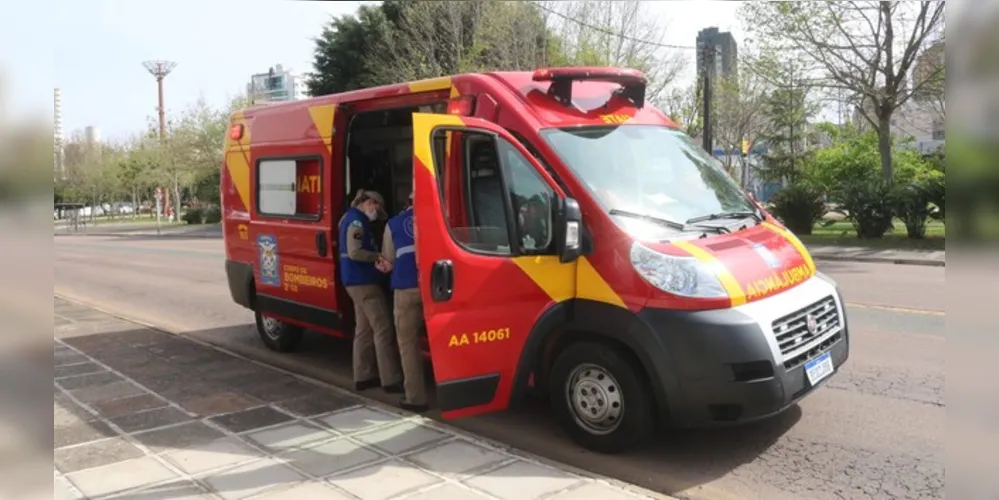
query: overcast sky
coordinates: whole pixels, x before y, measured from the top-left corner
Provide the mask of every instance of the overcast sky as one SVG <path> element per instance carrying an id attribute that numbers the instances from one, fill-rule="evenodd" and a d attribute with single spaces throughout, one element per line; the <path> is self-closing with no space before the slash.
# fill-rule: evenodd
<path id="1" fill-rule="evenodd" d="M 173 0 L 165 3 L 148 0 L 39 0 L 18 3 L 17 16 L 0 16 L 0 76 L 0 109 L 16 117 L 34 114 L 52 118 L 52 86 L 61 87 L 64 131 L 66 136 L 91 124 L 99 128 L 104 139 L 123 139 L 143 129 L 148 119 L 156 114 L 156 87 L 154 78 L 143 68 L 142 61 L 164 59 L 178 63 L 164 83 L 168 115 L 203 97 L 212 105 L 220 106 L 244 90 L 249 77 L 279 63 L 296 71 L 310 71 L 315 38 L 331 15 L 352 13 L 362 4 L 376 4 L 381 2 L 314 2 L 266 0 Z M 733 31 L 739 43 L 743 38 L 735 13 L 739 2 L 690 0 L 648 3 L 649 11 L 662 18 L 667 28 L 666 44 L 693 45 L 699 29 L 711 26 Z M 38 40 L 37 24 L 27 19 L 55 23 L 49 40 Z M 693 74 L 693 53 L 684 78 L 690 80 Z"/>

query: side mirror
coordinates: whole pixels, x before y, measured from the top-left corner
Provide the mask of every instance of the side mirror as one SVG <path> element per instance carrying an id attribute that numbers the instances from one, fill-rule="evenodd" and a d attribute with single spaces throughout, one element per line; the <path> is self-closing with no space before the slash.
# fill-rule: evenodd
<path id="1" fill-rule="evenodd" d="M 581 211 L 577 201 L 571 198 L 566 198 L 562 204 L 562 209 L 560 212 L 560 238 L 558 244 L 558 251 L 561 263 L 568 263 L 576 261 L 581 253 L 582 227 L 582 220 Z"/>

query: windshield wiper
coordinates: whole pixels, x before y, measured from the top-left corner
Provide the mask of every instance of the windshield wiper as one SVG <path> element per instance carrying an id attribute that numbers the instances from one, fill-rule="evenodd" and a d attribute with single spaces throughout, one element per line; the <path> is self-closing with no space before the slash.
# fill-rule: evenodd
<path id="1" fill-rule="evenodd" d="M 738 211 L 734 212 L 720 212 L 692 218 L 686 221 L 686 224 L 693 224 L 712 220 L 735 219 L 743 219 L 751 217 L 759 222 L 763 222 L 763 218 L 755 211 Z"/>
<path id="2" fill-rule="evenodd" d="M 608 214 L 612 215 L 621 216 L 643 220 L 681 231 L 687 230 L 686 224 L 670 220 L 642 214 L 616 209 L 611 209 Z"/>

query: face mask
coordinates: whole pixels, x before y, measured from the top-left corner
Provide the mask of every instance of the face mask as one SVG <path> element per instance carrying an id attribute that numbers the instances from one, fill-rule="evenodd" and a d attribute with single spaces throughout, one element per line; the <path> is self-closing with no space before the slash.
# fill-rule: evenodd
<path id="1" fill-rule="evenodd" d="M 369 220 L 370 221 L 375 221 L 377 218 L 377 210 L 373 209 L 371 210 L 365 212 L 365 213 Z"/>

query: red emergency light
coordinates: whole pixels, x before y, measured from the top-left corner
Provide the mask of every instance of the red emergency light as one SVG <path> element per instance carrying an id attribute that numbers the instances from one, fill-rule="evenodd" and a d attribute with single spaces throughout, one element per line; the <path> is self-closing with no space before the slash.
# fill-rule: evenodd
<path id="1" fill-rule="evenodd" d="M 448 102 L 447 113 L 449 114 L 461 116 L 471 116 L 474 114 L 475 102 L 475 96 L 471 95 L 464 95 L 452 99 Z"/>
<path id="2" fill-rule="evenodd" d="M 235 140 L 239 140 L 243 137 L 244 127 L 242 124 L 233 124 L 230 129 L 230 139 Z"/>
<path id="3" fill-rule="evenodd" d="M 539 69 L 533 75 L 532 80 L 538 82 L 551 82 L 548 92 L 552 97 L 566 105 L 572 104 L 572 85 L 574 81 L 594 81 L 614 83 L 622 85 L 617 94 L 628 99 L 638 108 L 644 108 L 646 88 L 648 81 L 644 74 L 637 70 L 623 68 L 601 67 L 566 67 L 560 68 Z"/>

